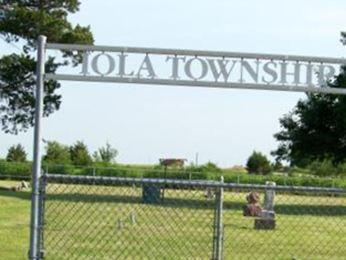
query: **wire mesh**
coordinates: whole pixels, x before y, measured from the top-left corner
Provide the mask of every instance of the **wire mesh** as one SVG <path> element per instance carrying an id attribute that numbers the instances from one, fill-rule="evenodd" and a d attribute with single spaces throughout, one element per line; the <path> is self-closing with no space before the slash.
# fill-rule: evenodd
<path id="1" fill-rule="evenodd" d="M 274 212 L 275 216 L 269 217 L 269 226 L 265 226 L 266 217 L 244 217 L 243 212 L 244 204 L 246 204 L 246 195 L 250 192 L 257 192 L 260 196 L 260 203 L 264 212 L 265 196 L 265 191 L 253 189 L 245 190 L 227 190 L 226 188 L 224 202 L 224 251 L 225 259 L 297 259 L 324 259 L 346 259 L 346 194 L 342 194 L 337 195 L 333 193 L 296 191 L 295 192 L 283 191 L 275 191 L 274 208 Z M 256 222 L 265 224 L 256 226 Z"/>
<path id="2" fill-rule="evenodd" d="M 44 206 L 43 245 L 45 259 L 215 259 L 215 245 L 218 239 L 222 239 L 222 259 L 346 259 L 346 190 L 316 189 L 300 188 L 291 189 L 276 187 L 273 203 L 274 214 L 270 215 L 272 227 L 254 225 L 269 217 L 264 215 L 244 216 L 244 209 L 248 204 L 246 197 L 249 192 L 257 192 L 259 200 L 257 204 L 264 211 L 266 188 L 258 185 L 239 185 L 216 182 L 160 180 L 155 180 L 116 178 L 51 176 L 47 175 L 44 182 L 45 190 L 43 194 Z M 216 238 L 219 197 L 223 188 L 222 235 Z"/>
<path id="3" fill-rule="evenodd" d="M 128 182 L 122 183 L 108 183 L 101 181 L 86 181 L 82 183 L 48 183 L 46 188 L 45 205 L 44 240 L 45 258 L 50 259 L 153 259 L 211 258 L 213 242 L 214 198 L 205 199 L 202 190 L 195 187 L 183 188 L 170 184 L 149 184 L 145 185 Z"/>

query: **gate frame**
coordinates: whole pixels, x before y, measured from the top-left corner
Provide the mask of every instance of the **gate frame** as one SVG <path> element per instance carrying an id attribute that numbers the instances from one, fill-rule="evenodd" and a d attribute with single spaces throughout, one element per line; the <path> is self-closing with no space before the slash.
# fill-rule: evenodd
<path id="1" fill-rule="evenodd" d="M 32 184 L 31 207 L 30 234 L 29 260 L 38 260 L 43 259 L 42 245 L 43 241 L 42 237 L 44 205 L 43 200 L 45 185 L 41 183 L 42 177 L 41 161 L 42 129 L 41 123 L 43 114 L 44 79 L 66 80 L 104 82 L 110 82 L 148 84 L 164 85 L 187 86 L 219 88 L 226 88 L 255 89 L 300 92 L 317 92 L 323 94 L 335 94 L 346 95 L 346 89 L 326 88 L 291 86 L 255 84 L 233 83 L 224 83 L 198 82 L 183 80 L 178 81 L 161 79 L 112 78 L 100 77 L 45 74 L 45 61 L 46 49 L 71 49 L 85 51 L 100 51 L 161 54 L 177 54 L 189 56 L 234 57 L 234 58 L 265 59 L 270 60 L 274 59 L 290 61 L 324 62 L 338 64 L 346 64 L 346 59 L 336 58 L 280 55 L 244 53 L 199 51 L 145 48 L 120 47 L 98 46 L 94 46 L 63 44 L 46 44 L 47 39 L 46 36 L 40 35 L 37 42 L 37 59 L 35 101 L 35 110 L 33 152 Z M 215 213 L 221 221 L 215 222 L 215 235 L 217 238 L 217 243 L 214 242 L 213 256 L 218 260 L 222 259 L 222 217 L 223 189 L 221 186 L 217 193 L 217 205 Z"/>
<path id="2" fill-rule="evenodd" d="M 41 125 L 43 110 L 44 80 L 45 68 L 45 53 L 46 37 L 41 35 L 38 38 L 36 84 L 35 109 L 34 140 L 33 162 L 32 179 L 31 218 L 30 225 L 30 236 L 29 259 L 35 260 L 39 260 L 43 258 L 40 246 L 41 245 L 40 236 L 42 222 L 40 208 L 41 210 L 41 193 L 40 184 L 42 171 L 41 166 L 41 149 L 42 141 Z"/>

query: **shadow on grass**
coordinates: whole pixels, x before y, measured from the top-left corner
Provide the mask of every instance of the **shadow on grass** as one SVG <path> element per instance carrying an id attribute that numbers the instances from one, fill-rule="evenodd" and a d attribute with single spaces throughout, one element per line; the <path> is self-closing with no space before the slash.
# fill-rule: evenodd
<path id="1" fill-rule="evenodd" d="M 203 198 L 199 199 L 179 198 L 166 198 L 163 200 L 156 203 L 146 204 L 143 203 L 142 197 L 125 195 L 107 195 L 91 194 L 70 193 L 66 194 L 50 194 L 46 196 L 47 201 L 58 201 L 80 203 L 109 203 L 140 204 L 162 207 L 179 208 L 186 208 L 198 210 L 214 209 L 215 205 L 214 200 L 208 200 Z M 279 204 L 275 206 L 275 211 L 277 215 L 283 214 L 284 215 L 305 215 L 328 216 L 346 216 L 346 205 L 319 205 L 297 204 L 299 205 L 291 204 Z M 241 211 L 245 203 L 233 201 L 224 201 L 224 208 L 225 212 L 234 210 Z"/>
<path id="2" fill-rule="evenodd" d="M 21 199 L 28 200 L 32 199 L 31 198 L 31 192 L 27 191 L 22 191 L 18 192 L 10 190 L 6 188 L 0 187 L 0 196 L 5 197 L 9 197 Z"/>
<path id="3" fill-rule="evenodd" d="M 47 200 L 72 202 L 93 203 L 114 203 L 137 204 L 143 204 L 142 197 L 126 195 L 107 195 L 93 194 L 71 193 L 65 193 L 61 194 L 49 194 L 45 196 Z M 328 216 L 346 216 L 346 205 L 319 205 L 297 204 L 278 204 L 274 206 L 276 214 L 293 215 L 305 215 Z M 203 197 L 199 198 L 166 198 L 163 200 L 156 203 L 148 204 L 146 205 L 175 208 L 188 208 L 197 210 L 214 209 L 215 203 L 213 199 L 209 200 Z M 31 200 L 31 193 L 28 191 L 15 192 L 6 188 L 0 187 L 0 196 L 6 197 L 10 197 L 27 200 Z M 224 208 L 225 212 L 234 210 L 241 211 L 245 203 L 233 201 L 224 201 Z"/>

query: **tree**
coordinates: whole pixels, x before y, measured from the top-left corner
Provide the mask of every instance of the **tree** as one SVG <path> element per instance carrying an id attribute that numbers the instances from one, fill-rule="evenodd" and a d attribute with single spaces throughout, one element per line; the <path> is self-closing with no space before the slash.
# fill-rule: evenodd
<path id="1" fill-rule="evenodd" d="M 84 166 L 91 165 L 92 163 L 92 159 L 89 153 L 87 146 L 81 141 L 77 141 L 73 146 L 71 146 L 69 150 L 70 150 L 71 160 L 74 165 Z"/>
<path id="2" fill-rule="evenodd" d="M 279 144 L 278 149 L 272 152 L 277 161 L 286 160 L 292 165 L 300 166 L 304 167 L 314 161 L 319 161 L 330 160 L 335 164 L 343 163 L 346 159 L 346 96 L 341 95 L 321 94 L 308 94 L 307 99 L 303 100 L 299 100 L 293 111 L 281 118 L 280 123 L 282 130 L 274 135 Z M 330 87 L 337 88 L 346 88 L 346 67 L 343 67 L 341 72 L 333 81 L 328 83 Z"/>
<path id="3" fill-rule="evenodd" d="M 107 144 L 103 147 L 99 148 L 97 152 L 94 153 L 93 157 L 94 157 L 96 161 L 100 161 L 104 163 L 114 163 L 115 161 L 116 156 L 118 155 L 118 151 L 114 148 L 108 143 L 105 143 Z"/>
<path id="4" fill-rule="evenodd" d="M 8 151 L 6 158 L 6 161 L 13 162 L 25 162 L 26 160 L 27 155 L 24 148 L 21 144 L 16 144 L 18 145 L 14 145 L 9 148 Z"/>
<path id="5" fill-rule="evenodd" d="M 35 100 L 34 94 L 36 62 L 34 56 L 34 52 L 36 49 L 36 39 L 41 34 L 46 35 L 49 42 L 66 43 L 93 44 L 94 39 L 89 27 L 85 27 L 78 25 L 74 26 L 67 20 L 68 14 L 74 13 L 78 11 L 80 3 L 78 0 L 52 0 L 48 1 L 40 0 L 3 0 L 1 6 L 5 11 L 5 17 L 0 20 L 0 36 L 3 36 L 8 43 L 14 43 L 18 42 L 23 45 L 23 51 L 19 54 L 12 54 L 3 56 L 0 60 L 0 113 L 1 127 L 4 132 L 17 134 L 20 131 L 24 131 L 33 125 Z M 47 80 L 44 86 L 45 95 L 44 100 L 44 116 L 47 116 L 59 109 L 61 102 L 61 96 L 55 92 L 60 86 L 59 82 L 52 80 Z M 45 67 L 47 73 L 54 73 L 61 66 L 71 63 L 76 66 L 81 60 L 81 56 L 79 52 L 75 53 L 64 50 L 62 61 L 58 62 L 52 57 L 48 57 Z"/>
<path id="6" fill-rule="evenodd" d="M 246 166 L 249 173 L 262 174 L 267 174 L 271 172 L 272 170 L 270 163 L 266 156 L 259 152 L 254 151 L 250 156 L 247 161 Z"/>
<path id="7" fill-rule="evenodd" d="M 43 158 L 44 161 L 50 164 L 62 165 L 67 164 L 71 164 L 71 159 L 69 147 L 58 142 L 54 141 L 48 141 L 47 144 L 46 149 L 46 153 Z"/>
<path id="8" fill-rule="evenodd" d="M 223 171 L 217 166 L 218 165 L 214 163 L 209 161 L 209 162 L 201 166 L 200 167 L 200 168 L 202 172 L 206 172 L 219 173 Z"/>

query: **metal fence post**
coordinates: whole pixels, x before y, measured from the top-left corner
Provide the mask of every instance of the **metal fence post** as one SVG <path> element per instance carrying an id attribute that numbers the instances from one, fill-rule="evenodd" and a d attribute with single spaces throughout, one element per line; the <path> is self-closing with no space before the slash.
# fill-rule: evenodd
<path id="1" fill-rule="evenodd" d="M 38 37 L 37 54 L 36 88 L 35 97 L 36 98 L 35 109 L 34 141 L 33 161 L 32 180 L 31 216 L 30 235 L 29 259 L 36 260 L 41 259 L 40 252 L 40 226 L 41 222 L 40 217 L 41 217 L 40 210 L 40 189 L 41 167 L 41 122 L 43 111 L 44 80 L 45 66 L 45 53 L 46 37 L 42 35 Z"/>
<path id="2" fill-rule="evenodd" d="M 40 259 L 44 259 L 44 221 L 45 207 L 45 203 L 46 185 L 47 185 L 46 178 L 45 179 L 46 174 L 42 176 L 40 180 L 40 187 L 39 206 L 39 235 L 38 242 L 39 248 L 38 250 Z"/>
<path id="3" fill-rule="evenodd" d="M 216 202 L 214 218 L 214 231 L 213 252 L 213 260 L 219 260 L 223 259 L 223 189 L 222 185 L 224 181 L 223 175 L 222 177 L 221 175 L 220 184 L 221 184 L 216 193 Z"/>

